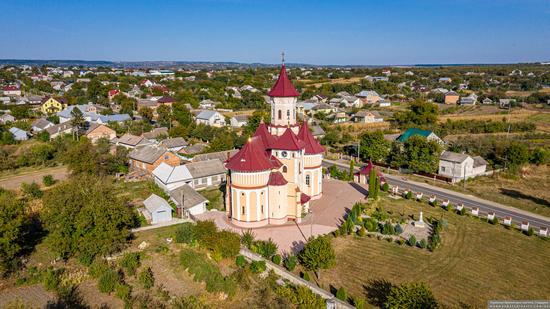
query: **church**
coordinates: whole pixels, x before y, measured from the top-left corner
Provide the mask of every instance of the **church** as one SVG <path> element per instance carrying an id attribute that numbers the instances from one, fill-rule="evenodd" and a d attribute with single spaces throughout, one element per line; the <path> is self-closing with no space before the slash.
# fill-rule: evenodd
<path id="1" fill-rule="evenodd" d="M 269 92 L 271 107 L 271 124 L 260 123 L 255 133 L 239 151 L 225 162 L 228 172 L 226 194 L 226 214 L 233 225 L 246 228 L 254 228 L 269 225 L 283 224 L 291 220 L 300 222 L 303 215 L 309 212 L 309 201 L 322 197 L 322 164 L 324 149 L 313 136 L 305 120 L 300 126 L 296 116 L 296 105 L 299 95 L 289 78 L 283 61 L 278 79 Z"/>

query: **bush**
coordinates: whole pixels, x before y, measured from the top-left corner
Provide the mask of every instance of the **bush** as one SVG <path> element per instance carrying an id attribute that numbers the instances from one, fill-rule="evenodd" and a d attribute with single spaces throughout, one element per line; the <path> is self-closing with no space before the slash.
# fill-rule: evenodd
<path id="1" fill-rule="evenodd" d="M 277 253 L 277 246 L 272 239 L 265 241 L 262 240 L 254 242 L 253 251 L 259 254 L 263 257 L 267 259 L 269 259 L 274 255 Z"/>
<path id="2" fill-rule="evenodd" d="M 396 224 L 394 229 L 395 231 L 395 235 L 399 235 L 403 233 L 403 229 L 401 225 L 400 224 Z"/>
<path id="3" fill-rule="evenodd" d="M 530 227 L 529 227 L 527 231 L 524 231 L 524 234 L 528 236 L 533 236 L 534 234 L 534 229 Z"/>
<path id="4" fill-rule="evenodd" d="M 298 258 L 297 257 L 293 255 L 288 255 L 290 256 L 287 256 L 283 263 L 286 269 L 290 271 L 293 271 L 295 268 L 298 262 Z"/>
<path id="5" fill-rule="evenodd" d="M 381 186 L 382 191 L 387 192 L 389 191 L 389 185 L 386 181 L 382 186 L 382 188 Z"/>
<path id="6" fill-rule="evenodd" d="M 275 254 L 272 258 L 272 262 L 278 265 L 280 265 L 282 260 L 281 256 L 279 254 Z"/>
<path id="7" fill-rule="evenodd" d="M 182 224 L 181 224 L 176 231 L 175 238 L 176 242 L 179 243 L 184 243 L 189 244 L 193 242 L 195 238 L 194 224 L 187 222 Z"/>
<path id="8" fill-rule="evenodd" d="M 372 218 L 369 218 L 365 221 L 364 226 L 369 232 L 373 232 L 377 231 L 378 227 L 378 222 L 376 219 Z"/>
<path id="9" fill-rule="evenodd" d="M 244 256 L 240 255 L 239 254 L 236 258 L 236 265 L 241 268 L 245 267 L 247 263 L 247 262 Z"/>
<path id="10" fill-rule="evenodd" d="M 498 219 L 495 215 L 494 218 L 488 222 L 491 223 L 493 225 L 495 225 L 499 223 Z"/>
<path id="11" fill-rule="evenodd" d="M 120 261 L 120 266 L 125 270 L 127 275 L 132 276 L 134 276 L 138 267 L 141 265 L 141 254 L 138 252 L 131 252 L 123 255 L 122 259 Z"/>
<path id="12" fill-rule="evenodd" d="M 42 281 L 45 289 L 49 291 L 56 291 L 59 287 L 61 283 L 61 275 L 63 274 L 64 270 L 65 269 L 53 269 L 52 267 L 48 267 L 48 269 L 46 269 L 42 275 Z"/>
<path id="13" fill-rule="evenodd" d="M 246 230 L 248 231 L 243 232 L 241 236 L 241 243 L 245 246 L 250 249 L 252 245 L 254 242 L 255 237 L 254 233 L 250 230 Z"/>
<path id="14" fill-rule="evenodd" d="M 253 261 L 250 266 L 250 271 L 251 269 L 252 273 L 261 273 L 265 271 L 266 269 L 266 265 L 265 261 L 261 260 L 263 261 Z"/>
<path id="15" fill-rule="evenodd" d="M 356 309 L 364 309 L 365 307 L 365 300 L 359 297 L 353 297 L 353 304 Z"/>
<path id="16" fill-rule="evenodd" d="M 336 298 L 340 300 L 348 302 L 347 301 L 347 293 L 343 287 L 342 287 L 338 289 L 335 296 L 336 296 Z"/>
<path id="17" fill-rule="evenodd" d="M 307 280 L 305 281 L 310 281 L 310 277 L 308 272 L 302 272 L 301 275 L 302 279 Z"/>
<path id="18" fill-rule="evenodd" d="M 402 239 L 398 239 L 397 241 L 396 239 L 396 243 L 399 245 L 403 245 L 405 241 Z"/>
<path id="19" fill-rule="evenodd" d="M 412 247 L 416 246 L 416 237 L 413 235 L 411 235 L 408 240 L 408 245 L 410 246 L 414 246 Z"/>
<path id="20" fill-rule="evenodd" d="M 154 275 L 150 267 L 148 267 L 139 274 L 139 281 L 145 289 L 149 289 L 154 286 L 155 282 L 155 280 Z"/>
<path id="21" fill-rule="evenodd" d="M 412 199 L 413 195 L 412 191 L 408 191 L 405 195 L 405 198 L 408 199 Z"/>
<path id="22" fill-rule="evenodd" d="M 205 254 L 199 253 L 189 248 L 183 248 L 180 254 L 180 262 L 190 273 L 194 275 L 194 281 L 202 281 L 206 283 L 206 290 L 211 293 L 223 292 L 229 295 L 234 295 L 236 288 L 236 286 L 234 281 L 224 277 L 221 273 L 217 265 L 208 260 Z"/>
<path id="23" fill-rule="evenodd" d="M 44 185 L 45 186 L 50 186 L 54 184 L 56 182 L 52 175 L 44 175 L 42 181 Z"/>
<path id="24" fill-rule="evenodd" d="M 96 279 L 103 275 L 103 273 L 104 273 L 110 269 L 108 263 L 104 260 L 100 258 L 96 258 L 91 264 L 88 269 L 88 273 L 92 278 Z"/>
<path id="25" fill-rule="evenodd" d="M 429 204 L 434 207 L 435 207 L 439 206 L 439 202 L 437 199 L 435 200 Z"/>
<path id="26" fill-rule="evenodd" d="M 358 231 L 358 233 L 357 234 L 362 237 L 363 237 L 367 234 L 366 230 L 364 226 L 362 226 Z"/>
<path id="27" fill-rule="evenodd" d="M 132 289 L 130 285 L 123 283 L 117 283 L 115 289 L 115 295 L 120 299 L 124 301 L 129 301 L 131 297 L 131 293 Z"/>
<path id="28" fill-rule="evenodd" d="M 35 182 L 34 181 L 30 184 L 25 183 L 21 184 L 21 188 L 24 194 L 29 197 L 35 199 L 41 198 L 43 196 L 43 192 L 40 190 L 40 186 Z"/>
<path id="29" fill-rule="evenodd" d="M 466 210 L 464 206 L 458 213 L 463 216 L 464 215 L 466 214 Z"/>
<path id="30" fill-rule="evenodd" d="M 106 271 L 99 277 L 98 282 L 98 287 L 101 293 L 109 293 L 113 292 L 117 284 L 120 283 L 120 276 L 119 272 L 113 269 L 109 269 Z"/>
<path id="31" fill-rule="evenodd" d="M 425 249 L 427 247 L 427 243 L 425 239 L 423 239 L 419 242 L 420 248 Z"/>
<path id="32" fill-rule="evenodd" d="M 434 308 L 438 308 L 437 302 L 430 289 L 423 283 L 407 283 L 399 286 L 392 287 L 384 304 L 384 308 L 422 308 L 427 309 Z"/>

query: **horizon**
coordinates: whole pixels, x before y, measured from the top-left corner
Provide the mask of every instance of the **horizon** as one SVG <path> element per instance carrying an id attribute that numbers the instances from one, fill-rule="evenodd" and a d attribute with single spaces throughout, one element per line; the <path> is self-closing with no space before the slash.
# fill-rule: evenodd
<path id="1" fill-rule="evenodd" d="M 550 36 L 550 2 L 541 0 L 474 1 L 470 0 L 444 1 L 398 1 L 379 3 L 349 1 L 344 4 L 331 1 L 293 1 L 207 0 L 168 1 L 160 3 L 145 0 L 116 2 L 98 1 L 92 3 L 65 1 L 6 0 L 0 3 L 0 11 L 9 13 L 0 20 L 0 25 L 7 30 L 2 36 L 3 43 L 0 47 L 0 59 L 58 60 L 129 62 L 183 61 L 188 62 L 225 62 L 275 64 L 280 63 L 280 51 L 285 50 L 288 62 L 314 65 L 387 66 L 432 64 L 510 64 L 544 62 L 550 60 L 550 41 L 541 39 Z"/>

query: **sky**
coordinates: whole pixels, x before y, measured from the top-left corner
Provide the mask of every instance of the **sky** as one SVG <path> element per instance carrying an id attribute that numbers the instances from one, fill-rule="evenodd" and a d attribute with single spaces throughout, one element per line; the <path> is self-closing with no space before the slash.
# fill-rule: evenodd
<path id="1" fill-rule="evenodd" d="M 550 61 L 550 0 L 357 0 L 281 0 L 277 1 L 257 0 L 87 0 L 0 0 L 0 59 L 40 59 L 134 61 L 221 61 L 279 63 L 281 51 L 285 50 L 285 61 L 295 63 L 355 65 L 382 65 L 448 63 L 505 63 Z"/>

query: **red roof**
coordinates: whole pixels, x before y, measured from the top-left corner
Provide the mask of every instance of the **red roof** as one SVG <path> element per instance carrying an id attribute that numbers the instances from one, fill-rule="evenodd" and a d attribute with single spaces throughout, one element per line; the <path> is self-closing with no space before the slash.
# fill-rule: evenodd
<path id="1" fill-rule="evenodd" d="M 306 146 L 305 147 L 305 153 L 308 154 L 317 154 L 324 153 L 325 150 L 323 146 L 321 146 L 319 142 L 315 139 L 310 131 L 307 122 L 308 121 L 304 121 L 298 133 L 298 138 L 304 142 Z"/>
<path id="2" fill-rule="evenodd" d="M 175 99 L 173 97 L 169 96 L 164 96 L 160 98 L 159 98 L 157 102 L 160 103 L 171 103 L 175 102 Z"/>
<path id="3" fill-rule="evenodd" d="M 119 90 L 115 89 L 111 90 L 108 92 L 108 95 L 112 97 L 113 96 L 114 96 L 119 93 Z"/>
<path id="4" fill-rule="evenodd" d="M 300 199 L 300 203 L 303 204 L 307 203 L 311 198 L 310 196 L 304 193 L 301 193 Z"/>
<path id="5" fill-rule="evenodd" d="M 6 85 L 8 86 L 4 86 L 3 89 L 5 91 L 12 91 L 19 90 L 19 88 L 17 86 L 13 85 Z"/>
<path id="6" fill-rule="evenodd" d="M 290 128 L 287 128 L 283 134 L 271 145 L 271 149 L 288 150 L 294 151 L 298 150 L 303 149 L 306 147 L 305 143 L 298 138 L 293 132 Z"/>
<path id="7" fill-rule="evenodd" d="M 299 94 L 294 87 L 287 74 L 285 65 L 283 64 L 278 78 L 275 84 L 268 93 L 269 97 L 298 97 Z"/>
<path id="8" fill-rule="evenodd" d="M 270 134 L 265 123 L 262 120 L 259 125 L 254 134 L 253 137 L 259 137 L 262 141 L 266 149 L 270 147 L 277 140 L 274 136 Z"/>
<path id="9" fill-rule="evenodd" d="M 266 157 L 265 153 L 265 149 L 262 142 L 260 138 L 256 137 L 253 137 L 244 145 L 242 149 L 238 152 L 226 162 L 226 168 L 237 171 L 244 171 L 249 172 L 270 170 L 273 165 L 271 161 Z"/>
<path id="10" fill-rule="evenodd" d="M 365 166 L 362 167 L 359 171 L 360 172 L 356 172 L 355 175 L 360 175 L 360 174 L 368 176 L 370 175 L 370 171 L 374 168 L 374 164 L 373 166 L 372 161 L 368 161 L 370 162 Z M 381 181 L 385 181 L 384 180 L 383 174 L 379 171 L 377 169 L 376 173 L 378 177 L 379 177 Z"/>
<path id="11" fill-rule="evenodd" d="M 287 184 L 288 183 L 284 177 L 281 172 L 275 171 L 277 172 L 271 172 L 270 175 L 268 183 L 268 185 L 273 186 L 282 186 Z"/>

